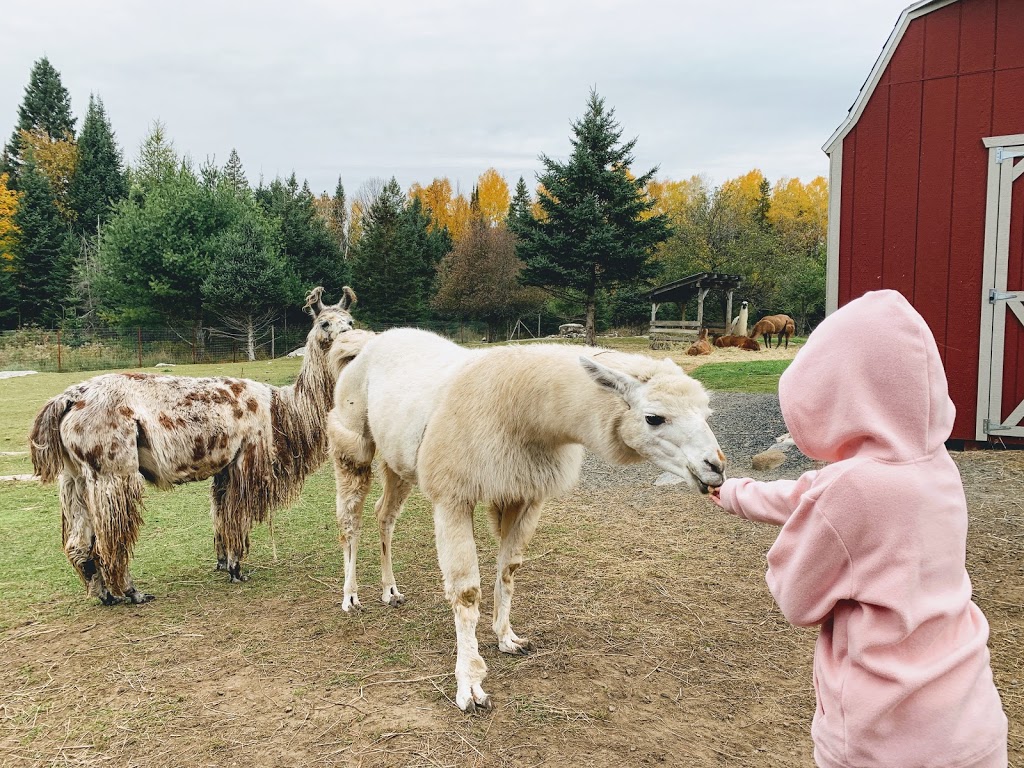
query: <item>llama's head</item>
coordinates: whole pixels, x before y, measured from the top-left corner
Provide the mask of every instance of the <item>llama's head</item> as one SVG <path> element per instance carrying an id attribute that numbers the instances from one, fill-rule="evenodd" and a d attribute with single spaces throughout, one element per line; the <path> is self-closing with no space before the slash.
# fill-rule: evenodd
<path id="1" fill-rule="evenodd" d="M 671 360 L 656 361 L 644 358 L 643 370 L 635 370 L 631 373 L 607 367 L 588 357 L 581 357 L 580 362 L 592 379 L 600 385 L 613 391 L 624 400 L 627 408 L 618 421 L 616 428 L 619 439 L 637 453 L 667 473 L 706 493 L 709 487 L 718 487 L 723 483 L 726 459 L 707 421 L 711 413 L 708 396 L 701 383 L 688 376 Z"/>
<path id="2" fill-rule="evenodd" d="M 338 336 L 354 327 L 354 322 L 349 310 L 357 301 L 356 293 L 348 286 L 343 287 L 341 300 L 335 305 L 325 305 L 321 299 L 325 288 L 318 286 L 308 293 L 304 310 L 313 317 L 313 326 L 307 338 L 307 345 L 313 343 L 326 350 Z"/>

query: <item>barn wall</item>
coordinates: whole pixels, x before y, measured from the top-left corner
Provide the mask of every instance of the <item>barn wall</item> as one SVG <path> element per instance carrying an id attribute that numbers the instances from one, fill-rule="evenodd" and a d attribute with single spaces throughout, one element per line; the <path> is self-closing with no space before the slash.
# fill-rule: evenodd
<path id="1" fill-rule="evenodd" d="M 974 440 L 988 152 L 981 142 L 984 137 L 1024 132 L 1024 3 L 1019 0 L 960 0 L 911 21 L 856 124 L 843 140 L 838 301 L 841 305 L 869 290 L 892 287 L 908 297 L 931 327 L 943 358 L 957 412 L 952 438 Z M 1024 359 L 1011 358 L 1018 371 L 1006 388 L 1024 387 Z"/>

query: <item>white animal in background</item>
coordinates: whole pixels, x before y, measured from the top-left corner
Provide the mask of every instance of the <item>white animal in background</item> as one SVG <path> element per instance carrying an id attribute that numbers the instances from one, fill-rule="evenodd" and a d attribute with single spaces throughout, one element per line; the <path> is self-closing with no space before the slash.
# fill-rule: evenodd
<path id="1" fill-rule="evenodd" d="M 490 502 L 490 521 L 499 543 L 492 624 L 501 652 L 526 653 L 533 645 L 512 630 L 509 619 L 515 572 L 535 531 L 545 499 L 568 492 L 578 481 L 585 447 L 611 463 L 626 464 L 647 460 L 704 491 L 724 481 L 725 457 L 706 422 L 710 412 L 705 388 L 671 361 L 563 344 L 468 350 L 429 332 L 396 328 L 372 339 L 339 378 L 327 429 L 337 479 L 337 510 L 345 563 L 343 611 L 358 610 L 356 562 L 364 500 L 371 483 L 371 460 L 378 455 L 384 489 L 375 507 L 381 542 L 382 601 L 396 607 L 405 601 L 393 574 L 391 545 L 393 528 L 412 486 L 416 483 L 433 505 L 436 544 L 447 600 L 452 604 L 457 638 L 456 704 L 467 712 L 491 706 L 482 686 L 487 667 L 478 650 L 476 633 L 481 601 L 480 575 L 473 531 L 473 510 L 478 501 Z"/>
<path id="2" fill-rule="evenodd" d="M 748 301 L 743 301 L 740 306 L 739 314 L 733 320 L 729 327 L 728 335 L 743 336 L 747 336 L 748 314 Z"/>

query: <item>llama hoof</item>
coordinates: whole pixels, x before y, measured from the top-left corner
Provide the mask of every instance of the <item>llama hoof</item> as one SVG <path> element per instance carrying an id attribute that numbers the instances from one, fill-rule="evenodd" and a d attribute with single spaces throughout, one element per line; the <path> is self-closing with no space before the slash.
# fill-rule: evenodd
<path id="1" fill-rule="evenodd" d="M 227 560 L 225 559 L 217 559 L 216 570 L 219 571 L 229 571 Z"/>
<path id="2" fill-rule="evenodd" d="M 391 607 L 398 607 L 406 603 L 406 597 L 395 588 L 389 588 L 384 590 L 382 597 L 382 601 Z"/>
<path id="3" fill-rule="evenodd" d="M 535 650 L 535 646 L 533 642 L 525 638 L 514 637 L 512 640 L 499 640 L 499 650 L 504 653 L 514 655 L 527 655 Z"/>
<path id="4" fill-rule="evenodd" d="M 342 606 L 342 610 L 347 613 L 354 613 L 364 611 L 363 607 L 359 601 L 357 596 L 353 595 L 351 596 L 346 596 L 343 601 Z"/>
<path id="5" fill-rule="evenodd" d="M 493 708 L 491 697 L 487 694 L 478 686 L 473 686 L 473 691 L 464 704 L 459 701 L 460 696 L 457 696 L 456 703 L 465 713 L 473 715 L 480 714 Z"/>
<path id="6" fill-rule="evenodd" d="M 146 593 L 133 589 L 126 593 L 126 601 L 129 601 L 134 604 L 142 604 L 154 600 L 156 596 Z"/>
<path id="7" fill-rule="evenodd" d="M 247 582 L 250 577 L 246 574 L 236 573 L 230 574 L 229 583 L 240 583 Z"/>
<path id="8" fill-rule="evenodd" d="M 98 596 L 101 603 L 105 606 L 113 606 L 125 602 L 126 598 L 122 597 L 116 596 L 109 592 L 104 592 Z"/>

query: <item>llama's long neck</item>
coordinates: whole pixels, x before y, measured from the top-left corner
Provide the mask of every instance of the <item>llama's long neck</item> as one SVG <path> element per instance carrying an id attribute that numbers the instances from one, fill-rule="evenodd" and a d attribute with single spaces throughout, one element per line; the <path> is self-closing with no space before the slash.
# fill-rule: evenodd
<path id="1" fill-rule="evenodd" d="M 294 384 L 278 389 L 272 414 L 277 460 L 285 463 L 299 482 L 322 464 L 326 457 L 327 444 L 325 427 L 327 415 L 331 407 L 336 376 L 329 365 L 326 352 L 314 341 L 310 340 L 307 344 L 302 366 Z"/>
<path id="2" fill-rule="evenodd" d="M 517 410 L 521 417 L 534 418 L 530 433 L 544 436 L 549 443 L 555 445 L 580 444 L 610 462 L 620 464 L 637 462 L 642 458 L 622 442 L 618 435 L 619 422 L 626 411 L 625 403 L 618 396 L 595 385 L 578 362 L 578 351 L 568 355 L 560 354 L 551 360 L 551 366 L 538 366 L 536 376 L 515 395 L 520 402 Z"/>

